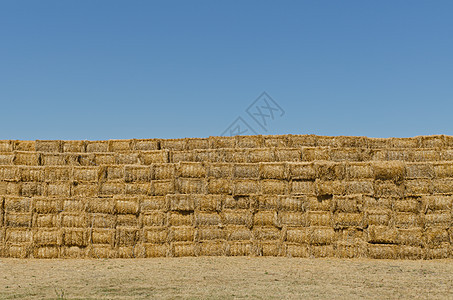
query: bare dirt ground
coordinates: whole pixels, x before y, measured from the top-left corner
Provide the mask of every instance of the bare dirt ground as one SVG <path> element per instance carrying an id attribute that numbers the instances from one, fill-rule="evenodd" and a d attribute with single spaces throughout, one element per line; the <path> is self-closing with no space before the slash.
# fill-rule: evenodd
<path id="1" fill-rule="evenodd" d="M 28 299 L 32 298 L 61 299 L 143 299 L 155 298 L 176 299 L 298 299 L 305 298 L 332 299 L 370 298 L 389 299 L 406 298 L 427 299 L 453 299 L 453 260 L 417 261 L 314 259 L 276 258 L 215 257 L 186 258 L 90 260 L 34 260 L 0 259 L 0 299 Z"/>

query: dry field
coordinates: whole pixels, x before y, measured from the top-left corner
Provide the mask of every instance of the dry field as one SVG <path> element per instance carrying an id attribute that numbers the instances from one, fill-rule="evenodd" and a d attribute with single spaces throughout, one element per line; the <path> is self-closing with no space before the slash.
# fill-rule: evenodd
<path id="1" fill-rule="evenodd" d="M 194 258 L 178 258 L 87 260 L 44 260 L 0 259 L 0 299 L 7 299 L 144 299 L 154 298 L 175 299 L 293 299 L 310 298 L 327 299 L 376 298 L 385 299 L 412 298 L 453 299 L 453 260 L 412 261 L 394 260 L 376 260 L 304 259 L 275 257 L 267 258 L 225 257 L 202 257 Z"/>

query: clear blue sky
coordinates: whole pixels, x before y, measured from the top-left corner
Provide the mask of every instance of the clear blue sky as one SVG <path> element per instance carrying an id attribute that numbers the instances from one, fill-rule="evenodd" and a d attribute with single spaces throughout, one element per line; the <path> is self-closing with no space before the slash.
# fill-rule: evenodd
<path id="1" fill-rule="evenodd" d="M 0 1 L 0 139 L 80 139 L 204 137 L 221 134 L 239 115 L 260 134 L 283 134 L 362 135 L 375 137 L 408 136 L 427 134 L 453 134 L 453 1 L 228 1 L 14 1 Z M 251 121 L 245 110 L 265 90 L 285 112 L 283 116 L 269 120 L 266 132 Z"/>

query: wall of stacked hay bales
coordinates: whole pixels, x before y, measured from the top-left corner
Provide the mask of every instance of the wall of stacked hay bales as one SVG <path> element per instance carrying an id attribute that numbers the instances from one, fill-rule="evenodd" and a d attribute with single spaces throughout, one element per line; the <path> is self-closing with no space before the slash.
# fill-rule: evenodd
<path id="1" fill-rule="evenodd" d="M 309 135 L 269 136 L 212 137 L 203 139 L 171 139 L 84 141 L 0 141 L 0 257 L 35 258 L 92 258 L 186 256 L 262 256 L 427 259 L 453 257 L 453 136 L 427 136 L 412 138 L 329 137 Z"/>

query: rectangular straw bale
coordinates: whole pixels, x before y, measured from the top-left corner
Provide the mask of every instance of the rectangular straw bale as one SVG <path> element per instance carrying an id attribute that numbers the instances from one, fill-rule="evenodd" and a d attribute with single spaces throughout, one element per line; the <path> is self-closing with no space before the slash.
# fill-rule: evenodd
<path id="1" fill-rule="evenodd" d="M 301 153 L 302 161 L 308 162 L 311 161 L 329 161 L 330 159 L 330 150 L 329 148 L 317 147 L 304 147 L 301 149 Z"/>
<path id="2" fill-rule="evenodd" d="M 300 162 L 302 159 L 302 151 L 298 148 L 276 148 L 274 152 L 274 160 L 278 162 Z"/>
<path id="3" fill-rule="evenodd" d="M 87 254 L 87 248 L 85 247 L 81 247 L 73 246 L 69 247 L 65 246 L 61 246 L 63 247 L 60 247 L 60 258 L 80 259 L 85 258 L 86 258 Z"/>
<path id="4" fill-rule="evenodd" d="M 167 150 L 153 150 L 151 151 L 144 151 L 140 152 L 139 157 L 140 162 L 144 165 L 148 165 L 156 163 L 166 163 L 170 162 L 169 155 L 169 151 Z"/>
<path id="5" fill-rule="evenodd" d="M 101 259 L 111 259 L 116 258 L 118 257 L 116 249 L 114 248 L 110 245 L 91 245 L 88 250 L 88 255 L 90 258 Z"/>
<path id="6" fill-rule="evenodd" d="M 338 137 L 330 136 L 316 136 L 316 144 L 314 145 L 321 147 L 338 147 L 337 138 Z"/>
<path id="7" fill-rule="evenodd" d="M 418 260 L 423 258 L 424 256 L 424 252 L 422 248 L 421 247 L 407 246 L 403 245 L 396 248 L 396 255 L 397 259 L 407 259 Z"/>
<path id="8" fill-rule="evenodd" d="M 366 180 L 358 180 L 348 181 L 344 182 L 345 189 L 345 193 L 348 194 L 357 194 L 370 195 L 370 196 L 374 194 L 374 187 L 373 180 L 368 180 L 364 179 Z"/>
<path id="9" fill-rule="evenodd" d="M 115 158 L 115 163 L 121 165 L 134 165 L 139 164 L 140 160 L 140 154 L 136 152 L 121 152 L 114 156 Z"/>
<path id="10" fill-rule="evenodd" d="M 32 223 L 32 213 L 24 212 L 10 212 L 6 211 L 4 215 L 4 222 L 6 227 L 31 227 Z"/>
<path id="11" fill-rule="evenodd" d="M 288 137 L 285 135 L 274 135 L 272 136 L 264 136 L 264 147 L 273 147 L 280 148 L 287 147 L 288 143 Z"/>
<path id="12" fill-rule="evenodd" d="M 252 239 L 252 233 L 249 227 L 245 225 L 226 225 L 224 228 L 225 238 L 229 241 L 248 241 Z"/>
<path id="13" fill-rule="evenodd" d="M 151 194 L 155 196 L 164 196 L 168 194 L 173 194 L 175 191 L 175 184 L 174 180 L 154 180 L 150 183 L 152 183 L 152 187 Z"/>
<path id="14" fill-rule="evenodd" d="M 453 163 L 451 162 L 437 162 L 439 163 L 429 164 L 428 165 L 431 169 L 432 167 L 432 173 L 430 173 L 433 177 L 440 178 L 444 178 L 453 177 Z"/>
<path id="15" fill-rule="evenodd" d="M 366 239 L 366 235 L 364 232 L 363 228 L 357 227 L 350 227 L 348 228 L 344 228 L 336 230 L 335 231 L 335 240 L 338 242 L 342 242 L 346 243 L 355 244 L 363 243 Z"/>
<path id="16" fill-rule="evenodd" d="M 331 148 L 329 154 L 331 162 L 332 161 L 340 162 L 345 161 L 355 161 L 353 162 L 367 161 L 371 159 L 372 153 L 372 152 L 367 149 L 353 148 Z"/>
<path id="17" fill-rule="evenodd" d="M 218 161 L 217 155 L 217 151 L 215 151 L 207 149 L 199 149 L 195 150 L 191 150 L 193 151 L 193 162 L 204 162 L 202 163 L 214 162 Z"/>
<path id="18" fill-rule="evenodd" d="M 167 211 L 168 208 L 166 198 L 165 196 L 146 196 L 142 198 L 141 197 L 141 201 L 140 212 L 142 213 L 146 212 L 161 211 Z"/>
<path id="19" fill-rule="evenodd" d="M 236 144 L 236 138 L 233 136 L 219 136 L 221 137 L 215 136 L 210 136 L 208 139 L 209 143 L 209 147 L 212 149 L 232 148 L 234 148 Z"/>
<path id="20" fill-rule="evenodd" d="M 195 256 L 198 252 L 197 245 L 193 242 L 175 242 L 170 244 L 170 256 L 175 257 L 182 257 Z"/>
<path id="21" fill-rule="evenodd" d="M 108 143 L 108 152 L 123 152 L 133 150 L 135 149 L 135 141 L 133 140 L 109 140 Z"/>
<path id="22" fill-rule="evenodd" d="M 14 143 L 13 149 L 17 151 L 35 151 L 36 147 L 35 146 L 35 141 L 22 141 L 16 140 L 18 141 L 12 141 L 13 145 Z"/>
<path id="23" fill-rule="evenodd" d="M 241 225 L 246 226 L 250 228 L 252 226 L 253 222 L 253 214 L 248 210 L 238 210 L 240 209 L 233 210 L 225 209 L 221 212 L 222 222 L 223 224 L 228 225 Z"/>
<path id="24" fill-rule="evenodd" d="M 77 166 L 72 168 L 72 179 L 76 181 L 96 182 L 101 176 L 100 171 L 101 173 L 101 168 L 99 167 L 79 167 Z"/>
<path id="25" fill-rule="evenodd" d="M 414 179 L 412 180 L 406 180 L 404 186 L 405 184 L 405 195 L 410 196 L 416 196 L 420 195 L 431 194 L 433 190 L 433 188 L 432 183 L 430 179 Z"/>
<path id="26" fill-rule="evenodd" d="M 389 146 L 395 148 L 417 148 L 418 146 L 418 139 L 416 138 L 389 138 Z"/>
<path id="27" fill-rule="evenodd" d="M 160 140 L 160 148 L 162 149 L 178 151 L 185 150 L 186 148 L 186 144 L 187 140 L 185 139 L 164 139 Z"/>
<path id="28" fill-rule="evenodd" d="M 367 137 L 359 136 L 339 136 L 335 137 L 335 143 L 336 147 L 351 148 L 367 148 L 368 146 L 368 139 Z M 318 139 L 318 147 L 319 145 L 319 137 Z"/>
<path id="29" fill-rule="evenodd" d="M 423 234 L 425 244 L 429 247 L 437 247 L 445 243 L 449 243 L 450 241 L 449 232 L 448 234 L 448 229 L 444 227 L 429 227 L 427 228 L 426 228 Z"/>
<path id="30" fill-rule="evenodd" d="M 141 183 L 136 182 L 132 183 L 126 183 L 125 185 L 125 189 L 124 193 L 127 195 L 134 195 L 138 196 L 151 195 L 153 192 L 152 184 L 148 182 L 149 183 Z"/>
<path id="31" fill-rule="evenodd" d="M 115 229 L 101 228 L 92 228 L 91 230 L 91 234 L 90 243 L 95 244 L 101 244 L 114 246 L 115 237 L 115 233 L 116 231 Z"/>
<path id="32" fill-rule="evenodd" d="M 423 219 L 421 215 L 417 213 L 405 212 L 397 212 L 392 215 L 392 218 L 391 223 L 395 225 L 396 227 L 400 228 L 404 228 L 417 227 L 422 226 L 423 222 Z"/>
<path id="33" fill-rule="evenodd" d="M 401 245 L 416 246 L 423 246 L 424 241 L 423 238 L 423 233 L 422 229 L 418 227 L 414 227 L 414 228 L 401 229 L 400 227 L 397 232 L 397 243 Z"/>
<path id="34" fill-rule="evenodd" d="M 453 178 L 444 178 L 442 179 L 433 179 L 432 182 L 432 188 L 433 193 L 437 193 L 442 194 L 440 193 L 449 194 L 453 194 Z"/>
<path id="35" fill-rule="evenodd" d="M 59 153 L 42 153 L 41 156 L 41 164 L 45 166 L 63 166 L 68 164 L 68 161 L 69 157 L 67 154 Z"/>
<path id="36" fill-rule="evenodd" d="M 0 165 L 13 165 L 14 163 L 14 154 L 10 153 L 1 153 L 0 151 Z"/>
<path id="37" fill-rule="evenodd" d="M 279 196 L 275 195 L 256 195 L 255 200 L 252 206 L 256 209 L 259 210 L 276 210 L 278 209 L 279 201 Z"/>
<path id="38" fill-rule="evenodd" d="M 169 209 L 175 211 L 193 211 L 195 208 L 195 204 L 194 197 L 191 197 L 191 195 L 181 194 L 174 194 L 172 195 L 167 195 L 166 198 L 168 205 Z"/>
<path id="39" fill-rule="evenodd" d="M 6 228 L 5 233 L 5 243 L 14 244 L 20 244 L 31 243 L 32 241 L 32 230 L 29 228 Z"/>
<path id="40" fill-rule="evenodd" d="M 21 196 L 22 194 L 22 183 L 14 182 L 10 182 L 0 181 L 0 194 L 12 196 Z"/>
<path id="41" fill-rule="evenodd" d="M 137 215 L 131 214 L 121 214 L 116 216 L 116 225 L 118 226 L 135 227 L 139 227 L 139 219 Z"/>
<path id="42" fill-rule="evenodd" d="M 99 184 L 99 192 L 98 190 L 99 195 L 106 196 L 111 196 L 120 194 L 124 194 L 125 190 L 125 183 L 115 182 L 105 182 Z"/>
<path id="43" fill-rule="evenodd" d="M 290 194 L 295 195 L 315 195 L 316 193 L 316 186 L 315 182 L 311 181 L 298 180 L 296 181 L 292 181 L 289 183 L 290 189 Z"/>
<path id="44" fill-rule="evenodd" d="M 187 139 L 186 140 L 186 148 L 187 150 L 202 149 L 208 149 L 209 147 L 209 139 L 207 138 L 189 138 Z"/>
<path id="45" fill-rule="evenodd" d="M 109 214 L 96 213 L 92 213 L 91 216 L 91 227 L 96 228 L 115 228 L 116 226 L 116 221 L 117 217 L 115 215 Z"/>
<path id="46" fill-rule="evenodd" d="M 116 230 L 115 241 L 115 245 L 120 246 L 133 246 L 137 243 L 138 239 L 138 229 L 135 227 L 126 227 L 122 226 L 124 227 L 117 227 Z"/>
<path id="47" fill-rule="evenodd" d="M 374 196 L 377 197 L 395 197 L 400 198 L 404 196 L 405 185 L 401 184 L 402 185 L 396 184 L 390 181 L 386 181 L 376 180 L 374 183 Z"/>
<path id="48" fill-rule="evenodd" d="M 331 195 L 325 195 L 321 196 L 307 196 L 306 199 L 306 203 L 307 205 L 305 210 L 318 211 L 325 211 L 329 212 L 332 211 L 333 205 L 332 200 L 333 196 Z"/>
<path id="49" fill-rule="evenodd" d="M 257 200 L 255 195 L 251 195 L 235 196 L 226 195 L 222 197 L 223 208 L 226 209 L 244 209 L 253 208 Z"/>
<path id="50" fill-rule="evenodd" d="M 287 243 L 286 246 L 286 256 L 292 258 L 290 257 L 308 258 L 310 257 L 309 246 L 306 244 L 301 244 Z"/>
<path id="51" fill-rule="evenodd" d="M 283 180 L 265 179 L 260 181 L 260 186 L 261 192 L 262 194 L 279 195 L 284 195 L 288 193 L 288 182 Z"/>
<path id="52" fill-rule="evenodd" d="M 46 193 L 46 188 L 44 183 L 36 182 L 24 182 L 19 184 L 19 189 L 21 197 L 22 196 L 29 197 L 45 195 Z"/>
<path id="53" fill-rule="evenodd" d="M 429 178 L 433 178 L 435 174 L 433 164 L 425 163 L 407 163 L 406 166 L 406 178 L 411 179 Z"/>
<path id="54" fill-rule="evenodd" d="M 140 217 L 141 217 L 141 222 L 143 226 L 148 226 L 146 227 L 153 226 L 166 226 L 167 222 L 167 215 L 165 212 L 157 211 L 152 211 L 154 212 L 150 212 L 142 213 Z"/>
<path id="55" fill-rule="evenodd" d="M 63 142 L 59 140 L 37 140 L 35 143 L 35 150 L 38 152 L 52 152 L 54 153 L 59 152 L 63 152 Z"/>
<path id="56" fill-rule="evenodd" d="M 146 258 L 159 257 L 166 257 L 169 250 L 167 244 L 158 244 L 146 243 L 144 244 L 145 252 L 145 256 Z"/>
<path id="57" fill-rule="evenodd" d="M 236 148 L 262 148 L 264 145 L 264 139 L 262 135 L 244 136 L 243 136 L 237 135 L 239 136 L 235 136 L 236 142 Z"/>
<path id="58" fill-rule="evenodd" d="M 400 198 L 386 197 L 374 197 L 364 196 L 363 199 L 364 209 L 368 210 L 371 209 L 387 209 L 391 210 L 393 207 L 394 202 Z"/>
<path id="59" fill-rule="evenodd" d="M 180 177 L 197 178 L 201 178 L 206 177 L 207 173 L 207 167 L 205 164 L 198 162 L 179 162 L 178 165 L 178 170 L 177 175 Z"/>
<path id="60" fill-rule="evenodd" d="M 280 211 L 282 212 L 278 212 L 278 220 L 282 226 L 307 226 L 307 214 L 304 213 L 300 211 L 296 212 L 290 211 Z"/>
<path id="61" fill-rule="evenodd" d="M 226 242 L 222 241 L 204 241 L 199 244 L 199 255 L 202 256 L 223 256 L 225 255 L 226 247 Z"/>
<path id="62" fill-rule="evenodd" d="M 255 240 L 264 241 L 275 241 L 282 240 L 283 236 L 283 231 L 273 226 L 254 226 L 252 230 L 252 235 Z"/>
<path id="63" fill-rule="evenodd" d="M 13 166 L 0 166 L 0 179 L 4 181 L 19 181 L 20 178 L 19 167 Z"/>
<path id="64" fill-rule="evenodd" d="M 442 244 L 436 247 L 429 247 L 425 248 L 424 259 L 442 259 L 451 258 L 451 251 L 450 249 L 451 247 L 449 243 L 442 243 Z"/>
<path id="65" fill-rule="evenodd" d="M 85 183 L 73 182 L 73 184 L 71 187 L 71 194 L 72 196 L 81 197 L 92 197 L 98 194 L 98 185 L 94 183 Z"/>
<path id="66" fill-rule="evenodd" d="M 195 220 L 195 225 L 198 226 L 214 225 L 218 225 L 221 224 L 221 218 L 219 214 L 218 213 L 206 212 L 197 212 L 194 214 Z"/>
<path id="67" fill-rule="evenodd" d="M 116 153 L 95 153 L 94 155 L 94 159 L 95 165 L 113 165 L 117 164 L 117 158 L 118 154 Z"/>
<path id="68" fill-rule="evenodd" d="M 46 247 L 41 247 L 33 248 L 33 257 L 37 259 L 55 259 L 59 257 L 60 247 L 52 246 L 44 246 Z"/>
<path id="69" fill-rule="evenodd" d="M 125 176 L 124 178 L 126 182 L 149 182 L 151 179 L 151 168 L 147 166 L 132 166 L 127 165 L 126 167 L 125 165 L 124 172 Z"/>
<path id="70" fill-rule="evenodd" d="M 168 233 L 168 229 L 165 227 L 144 227 L 143 232 L 143 241 L 146 243 L 159 244 L 163 244 L 167 242 Z"/>
<path id="71" fill-rule="evenodd" d="M 445 139 L 446 138 L 442 135 L 435 135 L 431 136 L 419 136 L 417 137 L 418 143 L 418 147 L 423 148 L 443 148 L 447 145 Z"/>
<path id="72" fill-rule="evenodd" d="M 134 196 L 114 195 L 113 198 L 114 199 L 115 213 L 120 214 L 137 214 L 139 213 L 140 205 L 140 197 Z"/>
<path id="73" fill-rule="evenodd" d="M 86 210 L 87 202 L 91 200 L 84 197 L 80 198 L 64 198 L 63 201 L 63 209 L 61 209 L 65 212 L 85 212 Z"/>
<path id="74" fill-rule="evenodd" d="M 63 231 L 63 245 L 67 246 L 71 246 L 86 247 L 88 244 L 89 236 L 89 232 L 87 228 L 64 228 Z"/>
<path id="75" fill-rule="evenodd" d="M 190 196 L 194 199 L 195 208 L 200 211 L 213 212 L 217 212 L 221 211 L 222 205 L 222 201 L 223 197 L 220 195 L 200 195 L 194 194 Z"/>
<path id="76" fill-rule="evenodd" d="M 96 164 L 95 159 L 95 155 L 92 153 L 72 153 L 70 154 L 66 154 L 67 156 L 67 161 L 68 165 L 75 166 L 95 166 Z"/>
<path id="77" fill-rule="evenodd" d="M 85 228 L 91 225 L 88 218 L 88 214 L 84 212 L 77 212 L 73 213 L 64 211 L 60 216 L 61 220 L 61 225 L 62 227 L 73 228 Z"/>
<path id="78" fill-rule="evenodd" d="M 260 178 L 263 179 L 279 179 L 283 180 L 288 178 L 288 174 L 287 170 L 286 163 L 260 163 L 259 166 L 259 170 Z"/>
<path id="79" fill-rule="evenodd" d="M 393 209 L 398 212 L 406 212 L 419 213 L 421 210 L 421 198 L 419 197 L 406 197 L 402 199 L 395 199 L 394 203 L 393 204 Z"/>
<path id="80" fill-rule="evenodd" d="M 352 243 L 340 241 L 337 241 L 334 246 L 335 252 L 334 256 L 338 258 L 365 258 L 367 255 L 367 251 L 366 244 L 364 243 Z"/>
<path id="81" fill-rule="evenodd" d="M 41 161 L 41 156 L 39 153 L 31 152 L 15 151 L 14 164 L 18 165 L 39 166 Z"/>
<path id="82" fill-rule="evenodd" d="M 175 173 L 176 175 L 175 168 L 175 164 L 165 163 L 161 163 L 163 164 L 153 164 L 152 167 L 152 177 L 154 180 L 158 180 L 171 179 L 175 178 Z"/>
<path id="83" fill-rule="evenodd" d="M 415 157 L 415 150 L 413 149 L 391 149 L 389 150 L 382 150 L 384 156 L 382 158 L 376 159 L 374 160 L 400 161 L 405 162 L 412 162 L 417 161 Z"/>
<path id="84" fill-rule="evenodd" d="M 60 225 L 60 216 L 56 214 L 35 214 L 37 213 L 33 214 L 32 226 L 35 227 L 59 227 Z"/>
<path id="85" fill-rule="evenodd" d="M 171 212 L 167 213 L 167 224 L 170 226 L 190 226 L 194 225 L 194 214 L 191 212 L 184 211 L 181 211 L 177 212 Z"/>
<path id="86" fill-rule="evenodd" d="M 274 149 L 250 149 L 248 152 L 248 158 L 247 162 L 252 163 L 267 162 L 271 162 L 275 161 Z"/>
<path id="87" fill-rule="evenodd" d="M 453 208 L 453 196 L 449 195 L 426 195 L 421 197 L 422 205 L 422 211 L 428 212 L 429 211 L 450 210 Z"/>
<path id="88" fill-rule="evenodd" d="M 333 198 L 333 209 L 338 212 L 355 213 L 361 212 L 363 209 L 363 195 L 361 194 L 352 194 L 344 196 L 338 195 L 334 195 Z"/>
<path id="89" fill-rule="evenodd" d="M 222 162 L 235 163 L 245 163 L 249 162 L 249 153 L 250 149 L 240 149 L 234 148 L 236 149 L 225 149 L 221 150 L 222 152 Z"/>
<path id="90" fill-rule="evenodd" d="M 86 141 L 86 152 L 93 152 L 97 153 L 104 152 L 109 152 L 109 148 L 108 141 Z"/>
<path id="91" fill-rule="evenodd" d="M 42 167 L 19 167 L 20 181 L 40 182 L 44 180 L 44 168 Z"/>
<path id="92" fill-rule="evenodd" d="M 236 195 L 247 195 L 254 194 L 258 193 L 259 189 L 259 182 L 258 180 L 248 179 L 238 179 L 233 181 L 233 194 Z"/>
<path id="93" fill-rule="evenodd" d="M 204 194 L 206 190 L 207 181 L 205 179 L 185 178 L 177 178 L 175 184 L 176 182 L 176 189 L 179 193 L 184 194 Z"/>
<path id="94" fill-rule="evenodd" d="M 413 151 L 413 161 L 418 162 L 431 162 L 438 161 L 441 159 L 440 152 L 438 149 L 417 149 Z"/>
<path id="95" fill-rule="evenodd" d="M 333 245 L 310 245 L 309 250 L 310 248 L 310 256 L 316 258 L 321 258 L 334 257 L 335 253 L 335 251 Z"/>
<path id="96" fill-rule="evenodd" d="M 374 259 L 396 259 L 397 257 L 397 251 L 398 247 L 397 245 L 385 244 L 368 244 L 368 257 Z"/>
<path id="97" fill-rule="evenodd" d="M 451 210 L 446 210 L 444 211 L 429 212 L 426 214 L 422 215 L 424 225 L 429 227 L 434 226 L 452 227 L 452 215 Z"/>
<path id="98" fill-rule="evenodd" d="M 333 228 L 328 227 L 312 226 L 314 227 L 310 227 L 309 234 L 309 244 L 312 245 L 328 245 L 334 242 L 335 233 L 333 229 Z"/>
<path id="99" fill-rule="evenodd" d="M 308 227 L 295 226 L 297 227 L 288 227 L 286 233 L 286 241 L 290 243 L 301 244 L 308 244 L 310 240 L 310 230 L 312 230 Z"/>
<path id="100" fill-rule="evenodd" d="M 260 251 L 259 254 L 262 256 L 282 256 L 283 252 L 282 245 L 280 242 L 270 242 L 264 241 L 258 243 Z"/>
<path id="101" fill-rule="evenodd" d="M 231 178 L 233 173 L 233 165 L 228 163 L 212 163 L 208 165 L 208 176 L 214 178 Z"/>
<path id="102" fill-rule="evenodd" d="M 315 184 L 316 190 L 316 195 L 320 196 L 327 195 L 340 195 L 345 194 L 346 190 L 346 187 L 343 181 L 341 180 L 326 181 L 320 180 L 316 180 Z"/>
<path id="103" fill-rule="evenodd" d="M 74 141 L 67 140 L 69 141 L 63 141 L 63 145 L 62 146 L 63 152 L 67 153 L 69 152 L 78 153 L 82 153 L 86 151 L 86 142 L 84 141 L 78 141 L 72 140 Z"/>
<path id="104" fill-rule="evenodd" d="M 16 245 L 12 244 L 14 245 L 6 245 L 6 251 L 7 255 L 5 256 L 12 258 L 22 258 L 20 259 L 28 258 L 32 255 L 33 249 L 31 244 L 24 244 Z"/>
<path id="105" fill-rule="evenodd" d="M 217 226 L 200 226 L 196 229 L 196 233 L 195 238 L 198 241 L 202 241 L 221 240 L 225 240 L 227 237 L 227 230 L 224 230 L 224 229 Z"/>
<path id="106" fill-rule="evenodd" d="M 171 151 L 169 154 L 169 162 L 173 163 L 186 162 L 195 162 L 195 154 L 194 150 L 184 150 L 182 151 Z"/>
<path id="107" fill-rule="evenodd" d="M 345 177 L 348 179 L 369 179 L 374 178 L 374 175 L 372 167 L 370 162 L 349 162 L 346 164 Z"/>
<path id="108" fill-rule="evenodd" d="M 318 138 L 316 135 L 289 135 L 288 138 L 288 145 L 292 147 L 299 147 L 316 146 Z"/>
<path id="109" fill-rule="evenodd" d="M 115 203 L 113 198 L 93 198 L 88 201 L 87 206 L 87 211 L 93 213 L 100 213 L 113 214 L 115 210 L 114 209 L 114 205 Z"/>
<path id="110" fill-rule="evenodd" d="M 308 211 L 307 213 L 307 217 L 308 225 L 311 226 L 332 226 L 332 213 L 328 211 Z"/>
<path id="111" fill-rule="evenodd" d="M 403 180 L 406 175 L 406 171 L 405 164 L 400 161 L 374 161 L 370 164 L 373 170 L 374 178 L 378 180 L 392 180 L 396 182 Z"/>
<path id="112" fill-rule="evenodd" d="M 247 164 L 235 164 L 233 168 L 233 174 L 234 178 L 238 179 L 245 178 L 259 178 L 259 173 L 260 175 L 259 168 L 259 164 L 245 163 Z"/>
<path id="113" fill-rule="evenodd" d="M 333 225 L 335 229 L 340 229 L 352 227 L 363 228 L 364 226 L 364 214 L 360 213 L 353 213 L 336 212 L 333 216 Z"/>
<path id="114" fill-rule="evenodd" d="M 12 152 L 14 150 L 13 147 L 13 142 L 9 140 L 0 140 L 0 152 Z"/>
<path id="115" fill-rule="evenodd" d="M 136 139 L 133 143 L 132 142 L 133 150 L 143 151 L 158 150 L 160 149 L 160 141 L 157 139 Z"/>
<path id="116" fill-rule="evenodd" d="M 71 189 L 72 185 L 70 183 L 62 182 L 49 182 L 47 185 L 47 190 L 46 192 L 47 196 L 52 197 L 57 197 L 55 196 L 62 197 L 69 197 L 71 194 Z"/>
<path id="117" fill-rule="evenodd" d="M 195 230 L 196 229 L 191 226 L 179 226 L 177 227 L 173 226 L 169 228 L 168 235 L 168 240 L 172 242 L 177 242 L 188 241 L 193 242 L 195 237 Z"/>
<path id="118" fill-rule="evenodd" d="M 269 211 L 259 211 L 254 214 L 253 218 L 253 222 L 254 226 L 276 226 L 276 227 L 280 226 L 277 211 L 271 210 Z"/>
<path id="119" fill-rule="evenodd" d="M 388 226 L 392 217 L 392 213 L 390 209 L 372 209 L 368 210 L 369 209 L 365 210 L 364 223 L 366 225 L 381 225 Z"/>
<path id="120" fill-rule="evenodd" d="M 35 228 L 33 231 L 33 242 L 35 246 L 58 246 L 62 245 L 62 240 L 63 236 L 62 234 L 62 230 L 57 228 L 53 229 L 49 228 L 43 229 L 45 228 L 39 228 L 39 230 Z"/>
<path id="121" fill-rule="evenodd" d="M 4 196 L 4 210 L 7 212 L 31 212 L 32 208 L 32 199 L 23 197 L 10 196 L 6 196 L 5 198 Z"/>

